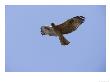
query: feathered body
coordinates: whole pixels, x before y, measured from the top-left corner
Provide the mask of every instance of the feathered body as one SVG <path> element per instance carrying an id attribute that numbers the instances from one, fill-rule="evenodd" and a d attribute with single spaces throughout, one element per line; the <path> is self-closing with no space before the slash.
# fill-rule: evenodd
<path id="1" fill-rule="evenodd" d="M 77 16 L 75 17 L 74 17 L 68 20 L 61 24 L 57 25 L 56 25 L 53 23 L 51 23 L 51 26 L 42 26 L 41 29 L 41 34 L 44 35 L 54 36 L 58 36 L 60 41 L 62 45 L 68 45 L 70 43 L 63 35 L 63 34 L 67 34 L 72 32 L 76 30 L 79 26 L 80 25 L 83 23 L 84 23 L 85 19 L 85 17 L 81 16 Z"/>

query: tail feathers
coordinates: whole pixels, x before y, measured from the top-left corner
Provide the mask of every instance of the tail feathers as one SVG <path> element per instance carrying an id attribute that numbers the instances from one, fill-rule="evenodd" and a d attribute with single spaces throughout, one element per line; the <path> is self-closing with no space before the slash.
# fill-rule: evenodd
<path id="1" fill-rule="evenodd" d="M 70 42 L 62 35 L 63 36 L 59 36 L 59 38 L 61 45 L 68 45 Z"/>

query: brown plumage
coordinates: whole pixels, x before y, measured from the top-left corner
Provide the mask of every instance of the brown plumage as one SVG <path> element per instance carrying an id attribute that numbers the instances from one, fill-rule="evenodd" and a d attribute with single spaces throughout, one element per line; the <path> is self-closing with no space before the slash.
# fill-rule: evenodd
<path id="1" fill-rule="evenodd" d="M 42 26 L 41 29 L 41 34 L 44 35 L 54 36 L 58 36 L 60 41 L 61 45 L 68 45 L 70 43 L 64 36 L 64 34 L 67 34 L 72 32 L 76 30 L 79 26 L 80 25 L 85 21 L 85 17 L 81 16 L 77 16 L 75 17 L 74 17 L 68 20 L 61 24 L 57 25 L 56 25 L 53 23 L 51 23 L 51 26 Z"/>

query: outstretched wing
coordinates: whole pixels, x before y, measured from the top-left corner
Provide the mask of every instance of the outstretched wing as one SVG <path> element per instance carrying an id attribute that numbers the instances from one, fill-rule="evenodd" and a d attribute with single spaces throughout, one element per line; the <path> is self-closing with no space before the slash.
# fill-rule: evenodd
<path id="1" fill-rule="evenodd" d="M 68 20 L 61 24 L 57 25 L 56 24 L 56 29 L 58 29 L 62 34 L 66 34 L 71 33 L 71 32 L 76 30 L 79 26 L 79 25 L 83 23 L 85 18 L 82 16 L 78 16 L 74 17 Z"/>

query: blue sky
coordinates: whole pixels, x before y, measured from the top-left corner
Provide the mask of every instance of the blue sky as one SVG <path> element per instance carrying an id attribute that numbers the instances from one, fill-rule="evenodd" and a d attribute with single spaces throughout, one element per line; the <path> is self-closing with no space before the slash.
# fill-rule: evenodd
<path id="1" fill-rule="evenodd" d="M 105 13 L 106 7 L 103 5 L 96 5 L 88 6 L 90 5 L 83 6 L 79 5 L 75 6 L 57 6 L 59 5 L 53 6 L 45 6 L 41 5 L 39 6 L 35 5 L 31 6 L 27 5 L 28 6 L 19 5 L 15 6 L 7 5 L 6 8 L 5 21 L 6 31 L 5 29 L 6 37 L 6 45 L 5 66 L 5 71 L 8 72 L 105 72 L 106 70 L 106 48 L 105 43 L 106 41 L 105 36 L 106 30 L 106 11 Z M 71 42 L 68 46 L 62 46 L 59 41 L 57 37 L 42 36 L 40 32 L 40 30 L 41 26 L 46 25 L 50 25 L 51 22 L 54 22 L 55 24 L 59 24 L 70 18 L 74 17 L 75 16 L 80 16 L 80 15 L 85 17 L 86 18 L 85 23 L 82 24 L 78 29 L 78 30 L 70 34 L 64 36 Z"/>

